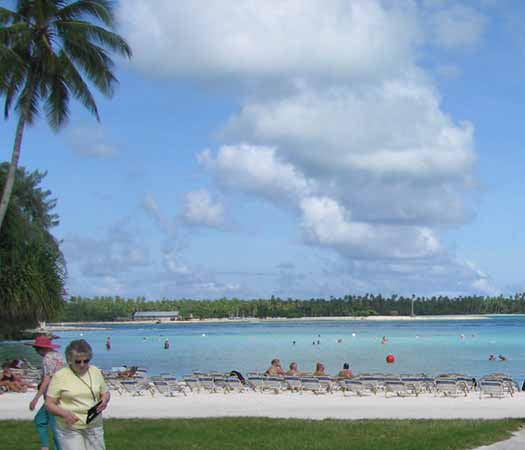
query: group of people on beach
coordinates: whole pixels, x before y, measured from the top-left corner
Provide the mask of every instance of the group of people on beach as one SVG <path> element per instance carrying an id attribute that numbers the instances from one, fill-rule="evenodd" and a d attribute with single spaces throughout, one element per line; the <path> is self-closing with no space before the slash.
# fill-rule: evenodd
<path id="1" fill-rule="evenodd" d="M 316 362 L 315 370 L 312 372 L 301 372 L 299 371 L 297 362 L 294 361 L 289 364 L 289 370 L 285 371 L 282 367 L 279 359 L 277 357 L 271 361 L 270 367 L 265 371 L 265 375 L 272 376 L 282 376 L 286 375 L 291 376 L 305 376 L 309 375 L 314 376 L 325 376 L 329 375 L 326 373 L 324 364 L 320 362 Z M 337 375 L 338 377 L 345 378 L 349 378 L 353 377 L 353 373 L 350 369 L 349 363 L 345 362 L 342 368 Z"/>

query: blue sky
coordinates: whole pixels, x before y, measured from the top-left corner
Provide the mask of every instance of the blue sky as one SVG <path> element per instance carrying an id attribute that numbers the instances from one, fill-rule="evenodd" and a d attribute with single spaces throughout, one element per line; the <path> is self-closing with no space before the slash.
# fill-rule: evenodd
<path id="1" fill-rule="evenodd" d="M 68 263 L 68 292 L 73 295 L 143 295 L 148 298 L 289 297 L 305 298 L 368 292 L 388 294 L 508 294 L 525 289 L 521 268 L 525 187 L 521 175 L 525 160 L 522 144 L 525 67 L 525 5 L 520 0 L 476 1 L 311 0 L 221 1 L 122 0 L 117 5 L 118 30 L 134 48 L 133 60 L 116 62 L 120 84 L 113 99 L 98 98 L 101 124 L 73 102 L 70 123 L 56 135 L 42 119 L 24 135 L 21 166 L 49 171 L 44 183 L 57 198 L 61 225 L 55 229 Z M 10 156 L 15 124 L 13 118 L 1 125 L 0 141 L 4 160 Z"/>

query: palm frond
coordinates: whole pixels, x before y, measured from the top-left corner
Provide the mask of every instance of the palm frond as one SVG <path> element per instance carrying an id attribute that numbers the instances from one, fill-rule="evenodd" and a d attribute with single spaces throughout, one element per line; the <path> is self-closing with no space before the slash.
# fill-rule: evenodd
<path id="1" fill-rule="evenodd" d="M 69 93 L 67 85 L 61 74 L 56 73 L 50 84 L 50 92 L 45 102 L 44 106 L 49 125 L 55 130 L 57 130 L 66 123 L 69 117 Z"/>
<path id="2" fill-rule="evenodd" d="M 34 118 L 38 115 L 39 93 L 37 88 L 36 90 L 36 84 L 35 77 L 30 76 L 20 93 L 18 99 L 15 109 L 19 115 L 24 116 L 26 123 L 30 125 L 34 122 Z"/>
<path id="3" fill-rule="evenodd" d="M 84 72 L 89 80 L 105 95 L 109 97 L 113 95 L 114 84 L 118 82 L 112 71 L 113 67 L 113 62 L 104 49 L 92 44 L 88 45 L 79 41 L 68 40 L 67 44 L 64 45 L 64 50 L 72 61 Z"/>
<path id="4" fill-rule="evenodd" d="M 27 70 L 28 67 L 23 58 L 10 48 L 2 46 L 0 46 L 0 94 L 2 94 L 7 88 L 12 80 L 18 80 L 22 79 Z"/>
<path id="5" fill-rule="evenodd" d="M 132 57 L 132 50 L 124 39 L 115 33 L 109 31 L 102 27 L 97 26 L 84 21 L 77 20 L 75 21 L 63 21 L 56 24 L 57 31 L 66 42 L 68 39 L 79 40 L 85 40 L 101 46 L 106 47 L 116 53 L 128 58 Z"/>
<path id="6" fill-rule="evenodd" d="M 114 19 L 113 12 L 113 2 L 105 0 L 80 0 L 65 6 L 56 13 L 56 16 L 59 20 L 66 21 L 81 19 L 84 17 L 89 16 L 96 18 L 109 27 L 113 26 Z"/>
<path id="7" fill-rule="evenodd" d="M 74 65 L 69 59 L 65 52 L 62 51 L 59 56 L 60 63 L 64 70 L 64 77 L 69 89 L 75 98 L 81 101 L 84 106 L 100 121 L 100 119 L 95 101 L 89 88 L 82 78 L 82 77 Z"/>

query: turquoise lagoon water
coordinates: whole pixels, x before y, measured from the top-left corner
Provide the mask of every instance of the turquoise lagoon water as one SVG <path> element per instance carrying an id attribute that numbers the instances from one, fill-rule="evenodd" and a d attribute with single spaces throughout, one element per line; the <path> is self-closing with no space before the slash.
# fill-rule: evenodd
<path id="1" fill-rule="evenodd" d="M 483 320 L 397 321 L 314 321 L 310 322 L 294 321 L 247 323 L 212 323 L 132 325 L 112 325 L 110 330 L 60 332 L 58 342 L 64 348 L 70 340 L 82 337 L 90 342 L 94 350 L 94 364 L 105 369 L 123 364 L 147 367 L 152 375 L 167 371 L 183 377 L 195 370 L 224 372 L 234 369 L 241 371 L 264 371 L 272 358 L 279 357 L 284 368 L 292 361 L 297 361 L 300 371 L 312 371 L 317 361 L 324 362 L 328 373 L 336 374 L 344 362 L 349 362 L 354 372 L 376 371 L 398 373 L 416 373 L 423 372 L 434 375 L 445 372 L 461 372 L 477 377 L 494 372 L 504 372 L 521 381 L 525 375 L 525 347 L 523 341 L 525 326 L 525 316 L 495 317 Z M 4 343 L 0 355 L 20 351 L 20 344 Z M 510 359 L 504 362 L 487 360 L 490 354 L 504 354 Z M 385 356 L 392 353 L 396 359 L 394 364 L 386 364 Z M 107 351 L 104 344 L 107 336 L 111 336 L 112 349 Z M 170 350 L 164 350 L 162 344 L 167 337 L 171 343 Z M 388 337 L 388 344 L 381 344 L 382 335 Z M 32 349 L 25 347 L 26 353 Z"/>

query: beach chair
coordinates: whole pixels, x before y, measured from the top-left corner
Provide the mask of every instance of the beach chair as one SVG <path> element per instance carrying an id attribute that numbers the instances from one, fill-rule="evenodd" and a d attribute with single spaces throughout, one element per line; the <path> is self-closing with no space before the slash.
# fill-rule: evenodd
<path id="1" fill-rule="evenodd" d="M 492 398 L 504 398 L 505 394 L 502 381 L 495 379 L 484 379 L 482 378 L 479 383 L 480 395 L 480 400 L 484 396 L 488 396 Z"/>
<path id="2" fill-rule="evenodd" d="M 226 391 L 227 387 L 227 385 L 226 381 L 228 377 L 227 375 L 221 374 L 210 374 L 210 375 L 213 379 L 214 384 L 216 391 L 223 390 L 221 391 Z"/>
<path id="3" fill-rule="evenodd" d="M 257 375 L 248 374 L 248 378 L 247 380 L 248 384 L 254 391 L 258 392 L 262 392 L 264 388 L 264 376 L 256 374 Z"/>
<path id="4" fill-rule="evenodd" d="M 201 389 L 201 386 L 199 381 L 197 377 L 189 376 L 183 377 L 183 381 L 187 388 L 193 393 L 200 393 Z"/>
<path id="5" fill-rule="evenodd" d="M 239 378 L 235 376 L 230 376 L 226 378 L 225 383 L 225 387 L 224 391 L 225 393 L 234 392 L 244 392 L 245 390 L 245 386 L 244 386 Z"/>
<path id="6" fill-rule="evenodd" d="M 168 386 L 170 396 L 174 396 L 176 393 L 180 393 L 184 395 L 185 396 L 187 396 L 186 389 L 185 390 L 186 385 L 185 383 L 180 381 L 173 375 L 166 375 L 162 377 L 161 376 L 161 380 L 166 382 Z"/>
<path id="7" fill-rule="evenodd" d="M 121 384 L 119 379 L 110 377 L 105 379 L 107 385 L 109 390 L 113 392 L 115 392 L 119 395 L 122 395 L 125 391 L 125 389 Z"/>
<path id="8" fill-rule="evenodd" d="M 124 390 L 124 392 L 133 396 L 143 396 L 146 391 L 149 391 L 148 387 L 138 383 L 137 381 L 133 380 L 121 380 L 120 383 Z"/>
<path id="9" fill-rule="evenodd" d="M 158 379 L 154 379 L 151 381 L 157 392 L 162 395 L 167 397 L 171 396 L 171 394 L 168 383 L 165 381 Z"/>
<path id="10" fill-rule="evenodd" d="M 417 396 L 419 395 L 419 391 L 416 389 L 415 384 L 409 384 L 405 382 L 400 379 L 385 379 L 385 397 L 388 397 L 389 394 L 393 394 L 398 397 Z"/>
<path id="11" fill-rule="evenodd" d="M 373 374 L 369 375 L 361 375 L 356 378 L 364 384 L 369 390 L 375 394 L 379 391 L 384 389 L 385 378 L 384 374 Z"/>
<path id="12" fill-rule="evenodd" d="M 433 385 L 435 379 L 427 377 L 420 375 L 412 375 L 402 374 L 399 379 L 406 384 L 409 388 L 414 390 L 418 395 L 424 391 L 431 392 Z"/>
<path id="13" fill-rule="evenodd" d="M 340 384 L 344 397 L 348 393 L 352 393 L 358 396 L 362 396 L 369 395 L 373 392 L 368 388 L 368 386 L 364 384 L 360 381 L 356 379 L 350 378 L 340 379 Z"/>
<path id="14" fill-rule="evenodd" d="M 505 393 L 509 393 L 512 397 L 515 392 L 519 392 L 520 388 L 517 382 L 512 379 L 509 375 L 501 373 L 495 373 L 487 376 L 483 377 L 483 379 L 494 379 L 502 381 L 503 385 L 503 389 Z"/>
<path id="15" fill-rule="evenodd" d="M 263 383 L 263 390 L 270 390 L 274 392 L 275 394 L 279 394 L 282 390 L 286 389 L 287 386 L 284 381 L 284 378 L 280 377 L 268 376 L 264 378 Z"/>
<path id="16" fill-rule="evenodd" d="M 447 397 L 457 397 L 461 395 L 467 396 L 467 392 L 465 388 L 462 384 L 458 383 L 455 378 L 436 378 L 435 383 L 436 395 L 442 394 Z"/>
<path id="17" fill-rule="evenodd" d="M 202 389 L 210 393 L 214 393 L 218 392 L 218 387 L 215 385 L 213 377 L 209 376 L 204 376 L 202 375 L 197 377 L 201 389 Z"/>
<path id="18" fill-rule="evenodd" d="M 317 377 L 302 377 L 300 378 L 302 387 L 301 391 L 303 392 L 308 391 L 313 392 L 314 394 L 318 394 L 327 393 L 326 389 L 324 389 L 319 380 Z"/>
<path id="19" fill-rule="evenodd" d="M 329 393 L 333 393 L 336 389 L 337 384 L 336 383 L 333 377 L 329 376 L 317 376 L 316 378 L 318 379 L 320 383 L 322 388 L 327 392 Z"/>
<path id="20" fill-rule="evenodd" d="M 288 389 L 293 392 L 301 392 L 302 390 L 302 386 L 300 377 L 296 376 L 291 376 L 287 375 L 289 376 L 284 376 L 284 381 L 286 384 Z"/>

